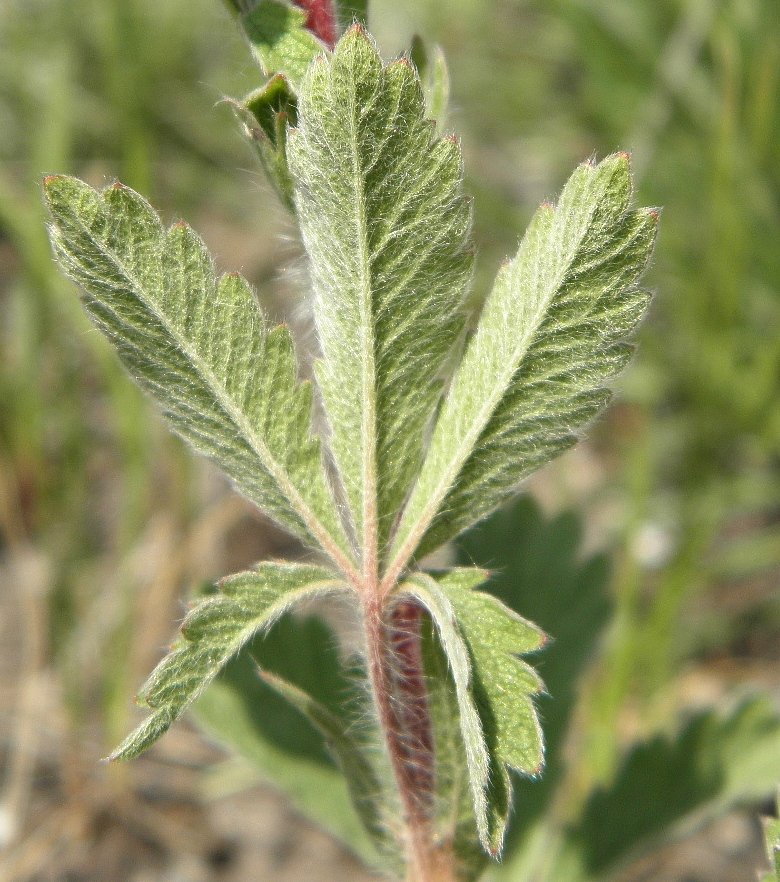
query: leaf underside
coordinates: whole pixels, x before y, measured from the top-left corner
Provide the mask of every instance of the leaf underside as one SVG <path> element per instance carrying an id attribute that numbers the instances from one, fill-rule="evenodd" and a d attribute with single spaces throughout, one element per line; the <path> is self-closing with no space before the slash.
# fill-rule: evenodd
<path id="1" fill-rule="evenodd" d="M 229 660 L 259 631 L 266 630 L 286 611 L 305 598 L 344 590 L 343 585 L 334 580 L 332 572 L 322 568 L 290 563 L 264 563 L 256 569 L 229 577 L 220 583 L 221 593 L 202 602 L 187 615 L 182 626 L 182 636 L 152 673 L 137 698 L 139 704 L 152 710 L 152 714 L 111 754 L 111 759 L 130 759 L 149 747 L 159 738 L 214 678 Z"/>
<path id="2" fill-rule="evenodd" d="M 299 125 L 288 138 L 288 162 L 296 185 L 295 204 L 310 265 L 318 333 L 325 357 L 318 365 L 318 375 L 332 432 L 331 444 L 345 486 L 360 542 L 377 518 L 382 544 L 420 466 L 424 430 L 438 398 L 443 365 L 464 324 L 459 310 L 471 275 L 472 258 L 465 248 L 471 220 L 470 204 L 461 194 L 462 169 L 459 146 L 453 139 L 436 139 L 434 124 L 425 119 L 425 103 L 418 76 L 406 58 L 384 67 L 375 47 L 362 29 L 354 26 L 340 42 L 331 59 L 320 58 L 311 66 L 299 94 Z"/>
<path id="3" fill-rule="evenodd" d="M 198 450 L 214 459 L 244 495 L 289 531 L 313 547 L 346 541 L 322 466 L 319 441 L 310 432 L 312 390 L 309 383 L 296 383 L 297 369 L 291 336 L 285 326 L 266 331 L 260 307 L 246 281 L 235 273 L 216 279 L 210 258 L 201 240 L 183 223 L 166 230 L 144 199 L 130 189 L 116 183 L 99 193 L 76 179 L 56 176 L 45 181 L 45 195 L 52 219 L 50 234 L 57 258 L 67 274 L 81 286 L 83 303 L 93 322 L 112 341 L 129 372 L 158 402 L 175 430 Z"/>
<path id="4" fill-rule="evenodd" d="M 623 341 L 644 315 L 649 296 L 635 286 L 652 250 L 657 224 L 657 211 L 630 208 L 632 189 L 628 157 L 620 153 L 595 165 L 584 163 L 570 178 L 556 207 L 546 204 L 537 211 L 513 261 L 501 268 L 437 421 L 423 467 L 395 539 L 394 549 L 402 563 L 412 554 L 420 558 L 488 514 L 509 495 L 526 475 L 574 444 L 583 429 L 610 399 L 605 384 L 626 365 L 633 349 Z"/>
<path id="5" fill-rule="evenodd" d="M 473 590 L 487 578 L 484 570 L 463 569 L 435 575 L 417 574 L 400 589 L 414 595 L 428 610 L 436 627 L 442 647 L 449 661 L 453 687 L 457 700 L 460 723 L 480 840 L 489 854 L 500 854 L 511 807 L 511 784 L 508 769 L 534 776 L 540 772 L 543 760 L 542 734 L 532 697 L 544 688 L 538 676 L 518 655 L 536 651 L 543 645 L 545 637 L 537 627 L 523 619 L 491 595 Z"/>
<path id="6" fill-rule="evenodd" d="M 370 763 L 365 746 L 352 736 L 346 723 L 300 688 L 270 673 L 259 671 L 264 682 L 276 691 L 307 717 L 322 734 L 347 781 L 353 804 L 378 853 L 403 872 L 403 859 L 398 850 L 398 842 L 391 833 L 390 818 L 386 817 L 386 802 L 383 784 Z"/>
<path id="7" fill-rule="evenodd" d="M 422 654 L 428 690 L 428 703 L 435 755 L 436 833 L 443 847 L 451 846 L 455 861 L 455 876 L 458 882 L 473 882 L 481 876 L 488 861 L 486 850 L 482 847 L 476 822 L 473 797 L 469 778 L 468 761 L 461 732 L 460 713 L 456 691 L 453 687 L 448 661 L 432 620 L 424 620 L 422 631 Z"/>

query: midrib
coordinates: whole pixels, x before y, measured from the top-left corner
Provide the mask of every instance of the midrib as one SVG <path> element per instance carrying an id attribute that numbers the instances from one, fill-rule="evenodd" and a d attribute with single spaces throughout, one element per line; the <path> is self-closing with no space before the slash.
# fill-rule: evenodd
<path id="1" fill-rule="evenodd" d="M 363 575 L 366 580 L 376 581 L 378 546 L 376 401 L 376 375 L 372 293 L 365 210 L 365 183 L 360 160 L 358 134 L 356 130 L 358 109 L 356 105 L 354 88 L 349 91 L 349 128 L 352 152 L 352 184 L 355 195 L 354 206 L 355 227 L 359 256 L 358 302 L 361 332 L 361 389 L 363 406 L 361 416 L 362 455 L 361 460 L 361 497 Z"/>
<path id="2" fill-rule="evenodd" d="M 510 381 L 528 350 L 556 294 L 560 289 L 579 248 L 573 248 L 549 288 L 546 297 L 542 298 L 527 332 L 521 339 L 506 370 L 501 373 L 493 386 L 493 391 L 472 421 L 471 426 L 454 452 L 416 522 L 407 531 L 388 569 L 384 582 L 398 577 L 416 548 L 425 536 L 440 506 L 474 448 L 479 437 L 507 391 Z M 447 407 L 445 403 L 445 409 L 437 425 L 431 446 L 445 433 L 452 430 L 452 417 L 456 406 Z M 407 510 L 411 511 L 414 500 L 423 485 L 424 472 L 422 473 Z M 398 536 L 404 536 L 402 523 Z M 540 268 L 538 260 L 535 264 L 537 272 Z M 462 361 L 459 373 L 464 369 Z M 457 392 L 457 382 L 453 388 Z M 458 400 L 454 396 L 448 400 Z"/>
<path id="3" fill-rule="evenodd" d="M 267 446 L 255 432 L 243 413 L 234 403 L 222 384 L 208 365 L 187 342 L 176 326 L 165 315 L 154 298 L 146 295 L 142 284 L 120 258 L 95 238 L 90 229 L 77 216 L 77 222 L 84 234 L 98 252 L 104 254 L 115 267 L 119 275 L 127 280 L 135 296 L 150 312 L 192 364 L 196 372 L 215 393 L 218 405 L 234 424 L 279 487 L 314 538 L 331 554 L 335 543 L 329 533 L 314 514 L 297 489 L 287 476 L 286 471 L 277 461 Z M 161 226 L 160 235 L 166 235 Z"/>

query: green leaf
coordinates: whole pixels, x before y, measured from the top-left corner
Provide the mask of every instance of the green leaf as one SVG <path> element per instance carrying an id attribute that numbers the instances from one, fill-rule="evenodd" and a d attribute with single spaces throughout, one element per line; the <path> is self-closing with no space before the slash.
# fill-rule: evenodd
<path id="1" fill-rule="evenodd" d="M 299 8 L 280 0 L 262 0 L 241 16 L 241 21 L 254 55 L 264 73 L 271 75 L 281 73 L 286 76 L 295 90 L 299 87 L 309 65 L 314 58 L 325 51 L 325 47 L 306 27 L 307 13 Z"/>
<path id="2" fill-rule="evenodd" d="M 544 687 L 531 667 L 516 656 L 540 649 L 546 639 L 539 629 L 519 616 L 491 595 L 475 591 L 474 587 L 484 581 L 486 573 L 480 570 L 454 570 L 436 578 L 426 574 L 415 574 L 399 589 L 415 596 L 431 614 L 449 662 L 457 697 L 479 835 L 486 850 L 495 856 L 500 853 L 511 807 L 511 783 L 508 772 L 509 768 L 531 775 L 539 774 L 543 761 L 541 729 L 531 697 Z M 464 647 L 468 657 L 463 659 Z"/>
<path id="3" fill-rule="evenodd" d="M 762 698 L 748 701 L 728 715 L 711 710 L 698 714 L 673 738 L 659 736 L 635 748 L 627 758 L 612 785 L 593 794 L 586 805 L 575 839 L 584 857 L 584 862 L 593 877 L 615 872 L 619 867 L 666 839 L 690 833 L 707 822 L 738 805 L 761 801 L 774 791 L 780 776 L 780 717 L 770 701 Z"/>
<path id="4" fill-rule="evenodd" d="M 294 211 L 293 196 L 293 185 L 287 162 L 286 149 L 288 124 L 294 126 L 297 121 L 297 103 L 286 76 L 279 74 L 270 79 L 265 86 L 251 93 L 241 102 L 230 101 L 271 182 L 288 208 Z"/>
<path id="5" fill-rule="evenodd" d="M 356 812 L 344 777 L 324 745 L 321 735 L 306 718 L 258 676 L 258 664 L 301 689 L 333 714 L 340 712 L 346 697 L 354 693 L 355 685 L 342 665 L 332 634 L 315 615 L 303 618 L 288 612 L 269 632 L 256 635 L 226 666 L 192 706 L 194 718 L 212 737 L 244 757 L 266 782 L 284 792 L 298 811 L 342 842 L 371 866 L 378 866 L 382 861 Z"/>
<path id="6" fill-rule="evenodd" d="M 136 756 L 156 741 L 215 677 L 221 669 L 257 632 L 268 629 L 284 612 L 304 598 L 344 590 L 343 584 L 335 580 L 332 572 L 322 568 L 290 563 L 264 563 L 254 571 L 239 573 L 220 582 L 221 593 L 202 602 L 187 615 L 182 626 L 182 636 L 154 670 L 138 696 L 138 702 L 152 710 L 153 714 L 129 736 L 109 759 L 128 759 Z"/>
<path id="7" fill-rule="evenodd" d="M 622 154 L 606 158 L 600 165 L 582 164 L 569 180 L 556 207 L 545 204 L 537 212 L 514 260 L 502 267 L 440 413 L 426 458 L 394 543 L 393 573 L 402 569 L 412 555 L 423 556 L 483 517 L 514 491 L 523 477 L 575 443 L 579 433 L 607 403 L 610 395 L 603 385 L 627 364 L 632 348 L 621 342 L 643 316 L 649 297 L 635 286 L 651 252 L 657 224 L 656 211 L 629 209 L 632 190 L 628 157 Z"/>
<path id="8" fill-rule="evenodd" d="M 568 512 L 548 519 L 531 496 L 524 496 L 459 537 L 455 544 L 457 564 L 488 568 L 492 574 L 485 588 L 518 614 L 531 621 L 552 637 L 537 665 L 547 691 L 537 698 L 537 707 L 544 722 L 545 770 L 540 779 L 519 778 L 514 781 L 515 807 L 504 851 L 504 867 L 510 859 L 513 846 L 526 844 L 529 828 L 547 809 L 565 769 L 564 745 L 577 701 L 579 680 L 587 669 L 588 661 L 609 619 L 612 606 L 607 588 L 609 567 L 604 554 L 582 559 L 582 522 L 574 512 Z"/>
<path id="9" fill-rule="evenodd" d="M 435 835 L 445 853 L 451 848 L 455 858 L 455 877 L 461 882 L 471 882 L 481 876 L 488 861 L 485 851 L 481 844 L 474 811 L 474 801 L 470 785 L 468 762 L 461 733 L 460 710 L 447 659 L 430 618 L 426 618 L 421 629 L 422 652 L 428 692 L 428 706 L 434 743 L 436 808 Z"/>
<path id="10" fill-rule="evenodd" d="M 539 775 L 544 759 L 542 732 L 531 696 L 543 691 L 543 686 L 536 672 L 517 656 L 538 650 L 546 640 L 539 628 L 519 616 L 492 595 L 472 590 L 467 577 L 459 578 L 444 577 L 440 583 L 452 604 L 461 631 L 468 645 L 472 661 L 472 692 L 479 712 L 490 757 L 488 847 L 491 854 L 500 854 L 512 805 L 512 787 L 508 769 L 528 775 Z"/>
<path id="11" fill-rule="evenodd" d="M 427 115 L 437 123 L 438 130 L 442 133 L 446 125 L 449 103 L 450 87 L 449 74 L 443 50 L 438 46 L 434 46 L 432 53 L 428 52 L 424 42 L 418 35 L 414 35 L 409 55 L 418 72 L 421 80 L 424 85 Z"/>
<path id="12" fill-rule="evenodd" d="M 260 675 L 264 681 L 306 716 L 325 738 L 346 779 L 354 806 L 378 852 L 393 861 L 397 868 L 403 868 L 403 860 L 398 851 L 398 843 L 392 835 L 384 809 L 386 805 L 384 787 L 367 758 L 365 748 L 348 732 L 347 727 L 342 720 L 300 688 L 270 673 L 260 670 Z"/>
<path id="13" fill-rule="evenodd" d="M 288 136 L 288 159 L 296 186 L 295 199 L 315 292 L 315 314 L 324 357 L 317 371 L 332 432 L 332 446 L 362 546 L 371 554 L 371 537 L 378 523 L 380 538 L 386 536 L 417 472 L 421 456 L 422 437 L 439 395 L 441 368 L 463 325 L 459 309 L 470 277 L 472 260 L 465 248 L 470 222 L 470 206 L 461 193 L 461 155 L 454 139 L 435 140 L 433 125 L 426 120 L 422 89 L 412 65 L 404 58 L 385 67 L 367 34 L 356 25 L 341 39 L 332 58 L 320 58 L 310 69 L 299 95 L 299 127 Z"/>
<path id="14" fill-rule="evenodd" d="M 410 594 L 420 602 L 430 615 L 447 659 L 457 702 L 459 722 L 474 812 L 481 841 L 487 843 L 489 808 L 487 802 L 487 792 L 489 784 L 490 760 L 480 718 L 472 692 L 472 671 L 468 647 L 458 627 L 455 612 L 449 599 L 436 579 L 426 573 L 418 573 L 400 586 L 399 592 Z M 472 587 L 484 581 L 486 572 L 462 570 L 450 575 L 452 579 L 462 579 Z"/>
<path id="15" fill-rule="evenodd" d="M 132 376 L 159 401 L 174 429 L 199 451 L 214 458 L 243 494 L 305 543 L 321 547 L 348 569 L 343 531 L 323 469 L 319 443 L 310 433 L 312 391 L 308 383 L 296 384 L 296 361 L 289 331 L 281 326 L 267 333 L 260 308 L 247 283 L 235 273 L 216 279 L 210 257 L 200 239 L 183 223 L 166 230 L 144 199 L 119 183 L 97 192 L 73 177 L 47 177 L 44 190 L 52 219 L 50 235 L 56 256 L 65 272 L 83 288 L 83 304 L 96 326 L 111 340 Z"/>

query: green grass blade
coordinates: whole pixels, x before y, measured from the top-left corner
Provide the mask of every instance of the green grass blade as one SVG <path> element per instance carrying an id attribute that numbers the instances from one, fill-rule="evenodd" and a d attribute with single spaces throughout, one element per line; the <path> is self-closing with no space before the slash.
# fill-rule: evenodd
<path id="1" fill-rule="evenodd" d="M 286 611 L 302 599 L 344 589 L 343 585 L 333 579 L 333 572 L 317 567 L 285 563 L 265 563 L 256 570 L 228 577 L 220 583 L 221 593 L 200 603 L 187 615 L 182 626 L 182 636 L 152 673 L 138 696 L 138 702 L 154 711 L 112 754 L 110 759 L 131 759 L 153 744 L 200 694 L 226 664 L 259 631 L 266 630 Z"/>
<path id="2" fill-rule="evenodd" d="M 261 311 L 247 283 L 235 273 L 216 279 L 210 257 L 200 239 L 182 222 L 165 231 L 156 214 L 140 196 L 119 183 L 98 192 L 74 178 L 59 176 L 46 179 L 45 196 L 52 219 L 50 234 L 56 256 L 65 272 L 83 288 L 83 304 L 95 324 L 111 340 L 132 376 L 160 403 L 173 427 L 199 451 L 214 458 L 243 494 L 305 543 L 323 548 L 348 568 L 342 529 L 323 468 L 318 440 L 310 435 L 311 385 L 296 382 L 296 362 L 290 333 L 282 326 L 267 333 Z"/>
<path id="3" fill-rule="evenodd" d="M 401 569 L 412 555 L 423 556 L 486 515 L 515 490 L 522 478 L 575 443 L 580 432 L 606 404 L 610 396 L 604 385 L 626 365 L 632 349 L 623 340 L 643 316 L 649 297 L 635 286 L 651 252 L 657 223 L 657 211 L 629 209 L 632 187 L 627 155 L 610 156 L 597 166 L 586 162 L 572 175 L 556 207 L 545 204 L 537 212 L 514 260 L 500 270 L 475 334 L 466 351 L 436 425 L 425 463 L 395 540 L 393 572 Z"/>
<path id="4" fill-rule="evenodd" d="M 373 43 L 362 29 L 354 26 L 339 43 L 332 58 L 322 58 L 311 67 L 299 96 L 299 127 L 288 138 L 288 161 L 296 186 L 295 199 L 315 292 L 315 314 L 324 356 L 317 371 L 332 432 L 332 445 L 362 545 L 379 524 L 380 539 L 386 537 L 417 473 L 421 457 L 422 436 L 439 396 L 439 372 L 463 325 L 459 310 L 471 272 L 471 258 L 465 249 L 470 222 L 470 206 L 461 193 L 461 154 L 454 139 L 436 139 L 433 123 L 426 120 L 423 92 L 414 68 L 406 58 L 384 67 Z"/>

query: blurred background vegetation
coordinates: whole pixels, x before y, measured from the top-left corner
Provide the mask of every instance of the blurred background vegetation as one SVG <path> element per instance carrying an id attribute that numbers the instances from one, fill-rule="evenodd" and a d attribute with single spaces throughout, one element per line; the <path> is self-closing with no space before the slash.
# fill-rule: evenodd
<path id="1" fill-rule="evenodd" d="M 275 316 L 306 328 L 300 266 L 292 225 L 278 206 L 221 96 L 243 96 L 262 80 L 232 20 L 216 0 L 8 0 L 0 5 L 0 735 L 0 849 L 6 848 L 0 879 L 240 879 L 224 840 L 214 833 L 208 864 L 188 864 L 189 815 L 162 822 L 135 796 L 161 772 L 95 766 L 130 725 L 130 698 L 170 637 L 187 591 L 197 582 L 289 549 L 287 539 L 258 517 L 169 433 L 80 312 L 74 292 L 51 261 L 40 197 L 40 178 L 50 172 L 77 174 L 96 186 L 118 178 L 147 196 L 169 222 L 184 217 L 203 235 L 222 270 L 241 269 Z M 541 200 L 552 199 L 578 161 L 624 149 L 632 152 L 640 203 L 664 206 L 660 237 L 647 284 L 657 293 L 650 317 L 641 330 L 639 356 L 621 381 L 619 400 L 581 448 L 529 482 L 549 513 L 575 507 L 584 523 L 586 550 L 609 550 L 614 614 L 587 686 L 583 789 L 610 776 L 624 743 L 660 728 L 683 706 L 708 704 L 739 687 L 780 693 L 780 594 L 780 24 L 777 0 L 374 0 L 371 26 L 387 58 L 406 50 L 415 32 L 444 46 L 452 79 L 452 128 L 463 139 L 469 190 L 475 197 L 479 297 Z M 186 731 L 160 756 L 170 764 L 199 769 L 215 757 Z M 149 866 L 167 867 L 174 852 L 181 875 L 131 875 L 125 847 L 128 828 Z M 254 878 L 293 879 L 310 872 L 279 856 Z M 316 853 L 317 876 L 360 872 L 339 855 Z"/>

